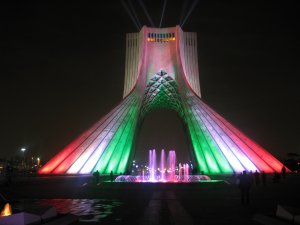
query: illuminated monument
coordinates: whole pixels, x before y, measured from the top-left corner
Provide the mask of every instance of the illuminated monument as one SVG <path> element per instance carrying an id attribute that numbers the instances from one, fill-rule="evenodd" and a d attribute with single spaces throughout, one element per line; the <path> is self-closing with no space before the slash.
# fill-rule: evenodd
<path id="1" fill-rule="evenodd" d="M 207 174 L 226 174 L 246 170 L 271 172 L 280 171 L 283 165 L 268 152 L 232 125 L 201 100 L 197 53 L 197 33 L 183 32 L 179 26 L 167 28 L 152 28 L 144 26 L 139 33 L 133 33 L 127 34 L 126 47 L 126 59 L 124 93 L 124 98 L 122 102 L 62 150 L 39 170 L 39 174 L 89 174 L 98 169 L 101 174 L 113 172 L 118 174 L 127 170 L 134 154 L 134 146 L 137 128 L 142 125 L 143 118 L 152 111 L 158 108 L 168 108 L 176 111 L 184 122 L 192 147 L 192 151 L 187 153 L 193 156 L 197 168 Z"/>

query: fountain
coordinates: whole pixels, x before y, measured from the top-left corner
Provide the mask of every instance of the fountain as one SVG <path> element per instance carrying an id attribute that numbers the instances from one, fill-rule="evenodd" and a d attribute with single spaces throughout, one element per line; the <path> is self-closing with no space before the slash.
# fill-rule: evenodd
<path id="1" fill-rule="evenodd" d="M 163 148 L 160 155 L 160 162 L 161 163 L 157 164 L 156 150 L 154 149 L 149 151 L 148 168 L 148 172 L 143 170 L 142 170 L 140 175 L 135 176 L 131 175 L 122 175 L 118 176 L 115 180 L 117 182 L 198 182 L 202 180 L 210 180 L 209 176 L 203 175 L 190 175 L 189 172 L 190 166 L 186 163 L 183 164 L 179 163 L 178 170 L 178 176 L 176 173 L 176 154 L 174 150 L 169 150 L 167 160 L 166 158 L 166 154 Z M 157 167 L 158 164 L 161 167 Z"/>
<path id="2" fill-rule="evenodd" d="M 161 152 L 160 167 L 161 180 L 163 183 L 166 179 L 166 175 L 165 177 L 166 174 L 165 161 L 165 152 L 163 148 Z"/>
<path id="3" fill-rule="evenodd" d="M 178 181 L 183 182 L 189 182 L 189 179 L 191 175 L 189 173 L 189 165 L 186 163 L 182 165 L 183 164 L 179 163 Z"/>
<path id="4" fill-rule="evenodd" d="M 156 154 L 155 150 L 150 150 L 149 153 L 149 171 L 150 177 L 149 181 L 156 181 L 156 168 L 157 170 L 156 163 Z"/>
<path id="5" fill-rule="evenodd" d="M 177 181 L 176 174 L 175 176 L 176 168 L 176 156 L 175 151 L 169 151 L 167 160 L 167 164 L 166 165 L 165 154 L 164 148 L 161 152 L 160 163 L 160 168 L 157 168 L 156 151 L 154 150 L 150 150 L 149 153 L 149 171 L 150 177 L 148 181 L 153 182 L 157 182 L 159 181 L 164 182 Z M 156 172 L 159 171 L 159 173 Z"/>

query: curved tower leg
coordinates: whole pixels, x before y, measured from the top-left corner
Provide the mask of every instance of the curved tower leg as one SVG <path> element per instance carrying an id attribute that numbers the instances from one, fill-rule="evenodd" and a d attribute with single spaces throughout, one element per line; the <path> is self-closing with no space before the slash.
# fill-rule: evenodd
<path id="1" fill-rule="evenodd" d="M 268 152 L 245 135 L 213 110 L 191 91 L 186 90 L 182 96 L 186 114 L 186 121 L 194 150 L 194 151 L 200 170 L 211 174 L 228 173 L 232 173 L 232 171 L 239 173 L 245 170 L 254 172 L 255 170 L 262 171 L 269 173 L 281 170 L 283 164 L 280 162 Z"/>
<path id="2" fill-rule="evenodd" d="M 50 173 L 55 174 L 89 174 L 98 169 L 102 173 L 110 173 L 110 171 L 117 173 L 124 172 L 129 158 L 130 153 L 138 118 L 141 97 L 134 91 L 110 112 L 61 151 L 42 167 L 39 171 L 40 174 L 46 174 Z"/>

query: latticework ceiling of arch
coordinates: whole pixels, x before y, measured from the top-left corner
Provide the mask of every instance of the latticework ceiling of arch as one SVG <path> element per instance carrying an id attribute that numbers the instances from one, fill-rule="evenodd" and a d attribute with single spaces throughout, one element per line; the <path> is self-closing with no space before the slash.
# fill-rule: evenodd
<path id="1" fill-rule="evenodd" d="M 158 108 L 166 108 L 174 110 L 181 116 L 183 116 L 183 109 L 181 101 L 178 90 L 178 86 L 176 82 L 172 77 L 162 70 L 154 75 L 150 80 L 146 88 L 143 99 L 141 113 L 142 117 L 148 113 Z"/>

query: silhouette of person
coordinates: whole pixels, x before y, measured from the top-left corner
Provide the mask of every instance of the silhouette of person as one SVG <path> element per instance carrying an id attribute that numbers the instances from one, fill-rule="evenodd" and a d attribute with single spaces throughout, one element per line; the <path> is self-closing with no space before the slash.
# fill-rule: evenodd
<path id="1" fill-rule="evenodd" d="M 262 182 L 265 187 L 266 185 L 266 174 L 263 170 L 261 175 L 262 177 Z"/>
<path id="2" fill-rule="evenodd" d="M 99 180 L 100 174 L 98 170 L 97 170 L 93 173 L 95 180 L 96 184 L 98 184 Z"/>
<path id="3" fill-rule="evenodd" d="M 113 171 L 111 171 L 110 174 L 110 179 L 112 183 L 113 181 Z"/>
<path id="4" fill-rule="evenodd" d="M 248 205 L 250 202 L 249 196 L 250 188 L 252 184 L 252 179 L 251 175 L 247 174 L 245 170 L 244 170 L 242 174 L 239 177 L 239 186 L 241 193 L 241 203 L 244 204 L 246 203 Z"/>
<path id="5" fill-rule="evenodd" d="M 93 174 L 93 182 L 97 184 L 99 180 L 99 172 L 97 169 Z"/>
<path id="6" fill-rule="evenodd" d="M 283 166 L 281 171 L 282 173 L 282 177 L 285 178 L 286 172 L 286 168 L 287 167 Z"/>
<path id="7" fill-rule="evenodd" d="M 258 186 L 260 182 L 260 175 L 258 171 L 256 170 L 254 173 L 255 182 L 256 186 Z"/>

